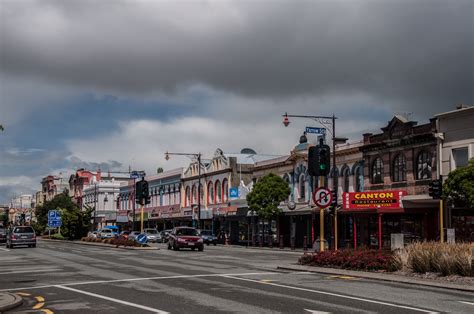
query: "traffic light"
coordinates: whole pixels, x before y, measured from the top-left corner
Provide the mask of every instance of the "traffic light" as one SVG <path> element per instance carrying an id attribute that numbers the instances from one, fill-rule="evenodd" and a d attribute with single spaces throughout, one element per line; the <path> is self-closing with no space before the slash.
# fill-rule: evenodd
<path id="1" fill-rule="evenodd" d="M 429 195 L 434 199 L 440 199 L 442 194 L 442 180 L 438 179 L 440 180 L 434 180 L 430 181 L 429 186 Z"/>
<path id="2" fill-rule="evenodd" d="M 314 146 L 309 148 L 308 155 L 308 171 L 310 175 L 315 176 L 327 176 L 329 172 L 330 168 L 330 149 L 328 145 L 320 145 Z"/>
<path id="3" fill-rule="evenodd" d="M 135 196 L 136 203 L 143 204 L 149 204 L 150 202 L 148 183 L 148 182 L 143 179 L 140 181 L 136 182 L 136 198 Z"/>

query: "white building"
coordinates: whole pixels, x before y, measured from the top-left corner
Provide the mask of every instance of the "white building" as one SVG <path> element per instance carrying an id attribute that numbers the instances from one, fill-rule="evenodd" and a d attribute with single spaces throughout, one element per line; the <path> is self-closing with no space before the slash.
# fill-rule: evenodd
<path id="1" fill-rule="evenodd" d="M 97 181 L 94 176 L 91 183 L 83 189 L 83 210 L 86 210 L 86 207 L 93 208 L 95 209 L 92 214 L 95 224 L 99 228 L 108 225 L 115 224 L 118 210 L 117 198 L 120 193 L 120 186 L 121 182 L 114 179 L 108 180 L 103 180 Z"/>

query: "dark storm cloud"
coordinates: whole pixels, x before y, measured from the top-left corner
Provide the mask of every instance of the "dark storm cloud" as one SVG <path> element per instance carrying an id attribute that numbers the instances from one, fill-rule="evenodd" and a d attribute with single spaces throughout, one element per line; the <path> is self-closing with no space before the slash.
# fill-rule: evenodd
<path id="1" fill-rule="evenodd" d="M 411 0 L 407 1 L 194 1 L 187 2 L 167 1 L 3 1 L 1 29 L 1 70 L 7 75 L 31 76 L 73 85 L 136 93 L 164 90 L 169 91 L 184 85 L 199 83 L 246 96 L 279 98 L 288 96 L 363 93 L 399 108 L 421 111 L 436 112 L 451 108 L 454 103 L 473 104 L 473 1 Z"/>

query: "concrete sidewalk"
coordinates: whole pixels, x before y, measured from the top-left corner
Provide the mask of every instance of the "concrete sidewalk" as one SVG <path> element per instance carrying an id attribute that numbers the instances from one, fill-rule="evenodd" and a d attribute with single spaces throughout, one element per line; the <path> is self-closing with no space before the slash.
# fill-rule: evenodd
<path id="1" fill-rule="evenodd" d="M 23 303 L 23 299 L 19 296 L 15 294 L 4 292 L 0 292 L 0 313 L 2 313 L 17 307 L 21 305 Z"/>
<path id="2" fill-rule="evenodd" d="M 368 272 L 321 267 L 309 266 L 291 264 L 289 265 L 283 265 L 277 266 L 277 269 L 293 271 L 302 271 L 326 274 L 348 276 L 369 279 L 387 281 L 401 283 L 418 285 L 434 287 L 438 288 L 458 290 L 463 291 L 474 292 L 474 285 L 452 283 L 434 280 L 423 279 L 398 275 L 387 273 Z"/>

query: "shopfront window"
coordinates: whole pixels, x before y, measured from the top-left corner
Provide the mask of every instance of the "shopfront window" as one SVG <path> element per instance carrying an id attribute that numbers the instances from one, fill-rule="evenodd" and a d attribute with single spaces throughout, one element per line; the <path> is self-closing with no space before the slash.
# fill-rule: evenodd
<path id="1" fill-rule="evenodd" d="M 393 181 L 396 182 L 406 181 L 406 161 L 405 157 L 401 154 L 400 154 L 394 159 L 393 166 Z"/>

